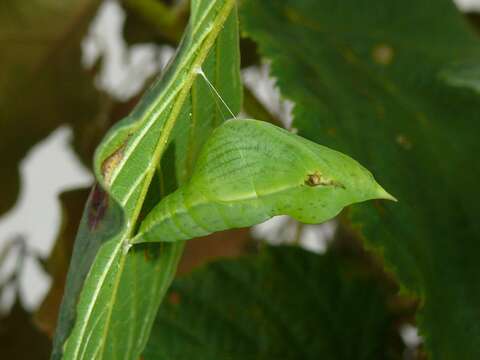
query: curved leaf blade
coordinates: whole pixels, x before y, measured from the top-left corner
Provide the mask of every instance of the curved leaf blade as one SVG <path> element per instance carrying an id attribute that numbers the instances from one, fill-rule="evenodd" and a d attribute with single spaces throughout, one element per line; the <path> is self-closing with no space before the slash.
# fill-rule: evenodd
<path id="1" fill-rule="evenodd" d="M 234 0 L 192 1 L 192 16 L 181 45 L 174 59 L 165 73 L 144 96 L 131 115 L 112 129 L 97 150 L 94 164 L 97 178 L 106 190 L 98 201 L 95 190 L 86 208 L 77 239 L 56 335 L 53 358 L 84 359 L 118 358 L 137 359 L 147 340 L 151 325 L 163 295 L 170 283 L 183 249 L 183 243 L 171 245 L 154 245 L 132 248 L 127 244 L 145 207 L 149 206 L 146 202 L 147 191 L 151 200 L 173 190 L 177 183 L 164 184 L 173 177 L 180 184 L 190 172 L 186 163 L 195 161 L 194 150 L 222 118 L 217 108 L 208 114 L 192 107 L 195 102 L 208 109 L 215 103 L 209 92 L 194 93 L 204 79 L 196 79 L 196 69 L 201 65 L 214 82 L 224 84 L 225 97 L 235 111 L 240 110 L 241 90 L 239 75 L 238 27 Z M 160 158 L 168 155 L 168 149 L 178 149 L 166 173 L 163 162 L 159 171 Z M 225 64 L 216 58 L 217 53 L 228 51 L 232 62 Z M 189 131 L 196 142 L 182 143 L 184 131 Z M 191 119 L 204 116 L 194 123 Z M 214 79 L 212 72 L 219 75 Z"/>

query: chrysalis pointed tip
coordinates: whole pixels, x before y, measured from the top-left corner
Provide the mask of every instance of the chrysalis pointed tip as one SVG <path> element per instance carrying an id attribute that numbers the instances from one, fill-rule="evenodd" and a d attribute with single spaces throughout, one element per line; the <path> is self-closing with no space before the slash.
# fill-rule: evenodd
<path id="1" fill-rule="evenodd" d="M 380 199 L 390 200 L 396 202 L 398 202 L 397 198 L 396 198 L 385 190 L 383 187 L 379 186 L 378 187 L 377 197 Z"/>

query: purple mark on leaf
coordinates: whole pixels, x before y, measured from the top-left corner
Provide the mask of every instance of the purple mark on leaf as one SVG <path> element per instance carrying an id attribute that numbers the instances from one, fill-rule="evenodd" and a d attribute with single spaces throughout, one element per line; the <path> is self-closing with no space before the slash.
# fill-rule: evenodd
<path id="1" fill-rule="evenodd" d="M 94 186 L 90 195 L 89 207 L 88 212 L 88 224 L 91 231 L 97 230 L 100 223 L 104 217 L 108 206 L 108 197 L 107 193 L 106 193 L 97 182 Z"/>

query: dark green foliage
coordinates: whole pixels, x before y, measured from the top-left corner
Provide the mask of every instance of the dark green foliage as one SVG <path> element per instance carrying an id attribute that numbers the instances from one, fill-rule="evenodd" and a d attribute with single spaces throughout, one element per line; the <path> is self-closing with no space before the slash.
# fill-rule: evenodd
<path id="1" fill-rule="evenodd" d="M 435 359 L 476 359 L 480 357 L 480 289 L 478 259 L 480 248 L 480 223 L 476 217 L 480 212 L 480 181 L 479 142 L 480 100 L 477 93 L 466 88 L 450 86 L 445 79 L 444 69 L 448 69 L 452 80 L 452 64 L 480 58 L 479 42 L 450 1 L 401 1 L 366 0 L 349 3 L 325 0 L 266 1 L 245 1 L 243 11 L 243 29 L 260 44 L 261 53 L 272 61 L 273 72 L 284 95 L 296 103 L 294 125 L 303 136 L 349 154 L 357 159 L 378 176 L 378 180 L 398 198 L 399 204 L 368 204 L 352 209 L 348 217 L 369 248 L 383 255 L 387 269 L 396 275 L 404 289 L 419 297 L 422 305 L 418 317 L 421 333 L 425 338 L 427 349 Z"/>
<path id="2" fill-rule="evenodd" d="M 245 359 L 348 359 L 363 360 L 400 358 L 401 349 L 394 350 L 395 338 L 394 318 L 387 307 L 388 291 L 368 272 L 358 262 L 340 258 L 334 254 L 319 256 L 294 247 L 265 248 L 260 254 L 233 260 L 219 261 L 174 282 L 167 297 L 167 301 L 159 313 L 144 355 L 146 360 L 189 359 L 201 360 L 220 359 L 236 360 Z"/>

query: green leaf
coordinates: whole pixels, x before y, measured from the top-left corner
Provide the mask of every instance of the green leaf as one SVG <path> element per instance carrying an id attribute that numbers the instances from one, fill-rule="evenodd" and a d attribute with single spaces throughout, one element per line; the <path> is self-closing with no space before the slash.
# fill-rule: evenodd
<path id="1" fill-rule="evenodd" d="M 160 310 L 144 354 L 145 360 L 180 359 L 232 359 L 377 359 L 394 358 L 394 354 L 401 354 L 400 349 L 394 351 L 394 317 L 387 308 L 388 291 L 360 264 L 331 254 L 319 256 L 297 248 L 267 248 L 258 255 L 213 263 L 189 276 L 174 281 L 165 304 Z"/>
<path id="2" fill-rule="evenodd" d="M 475 59 L 473 60 L 465 61 L 454 63 L 449 66 L 445 67 L 438 75 L 447 83 L 453 86 L 468 88 L 480 93 L 480 72 L 479 59 Z"/>
<path id="3" fill-rule="evenodd" d="M 33 0 L 2 0 L 0 4 L 0 43 L 3 49 L 0 58 L 0 161 L 2 165 L 2 185 L 0 189 L 0 213 L 6 211 L 15 202 L 19 188 L 18 164 L 32 146 L 46 136 L 61 124 L 89 124 L 98 109 L 98 95 L 93 83 L 92 75 L 82 68 L 80 43 L 101 0 L 77 0 L 67 1 Z"/>
<path id="4" fill-rule="evenodd" d="M 345 206 L 373 199 L 384 199 L 395 200 L 374 179 L 371 173 L 354 160 L 345 155 L 309 141 L 278 127 L 262 121 L 245 119 L 240 120 L 232 119 L 215 129 L 200 153 L 197 164 L 187 183 L 159 203 L 146 217 L 132 243 L 188 240 L 218 231 L 255 225 L 278 215 L 288 215 L 304 223 L 322 223 L 336 216 Z"/>
<path id="5" fill-rule="evenodd" d="M 57 321 L 60 304 L 63 296 L 68 269 L 73 249 L 76 234 L 85 204 L 89 194 L 89 188 L 83 188 L 67 191 L 62 193 L 58 196 L 58 200 L 61 206 L 61 222 L 55 242 L 48 258 L 45 262 L 45 267 L 51 278 L 51 283 L 49 291 L 36 311 L 34 318 L 36 325 L 52 338 Z"/>
<path id="6" fill-rule="evenodd" d="M 129 247 L 129 241 L 145 212 L 164 195 L 186 180 L 195 161 L 196 152 L 213 128 L 224 120 L 224 110 L 218 106 L 204 79 L 196 75 L 200 66 L 233 110 L 239 112 L 242 91 L 239 74 L 238 26 L 234 0 L 193 1 L 190 22 L 176 56 L 162 76 L 143 97 L 132 113 L 109 132 L 97 150 L 95 158 L 95 172 L 100 184 L 92 190 L 77 237 L 56 335 L 53 358 L 83 359 L 138 358 L 146 342 L 155 315 L 162 298 L 171 281 L 184 244 Z"/>
<path id="7" fill-rule="evenodd" d="M 243 25 L 246 33 L 259 43 L 261 53 L 272 61 L 272 71 L 283 94 L 296 103 L 294 125 L 301 135 L 349 154 L 357 159 L 376 174 L 380 182 L 400 199 L 398 204 L 369 204 L 356 207 L 349 213 L 349 219 L 370 248 L 383 255 L 387 268 L 395 274 L 404 288 L 419 298 L 421 305 L 417 320 L 428 350 L 435 359 L 480 359 L 480 290 L 478 256 L 480 249 L 480 223 L 476 217 L 480 212 L 479 114 L 480 108 L 478 94 L 471 90 L 450 86 L 440 74 L 452 64 L 480 57 L 479 42 L 450 1 L 403 1 L 363 0 L 347 4 L 330 0 L 313 0 L 259 1 L 245 0 L 243 11 Z"/>

